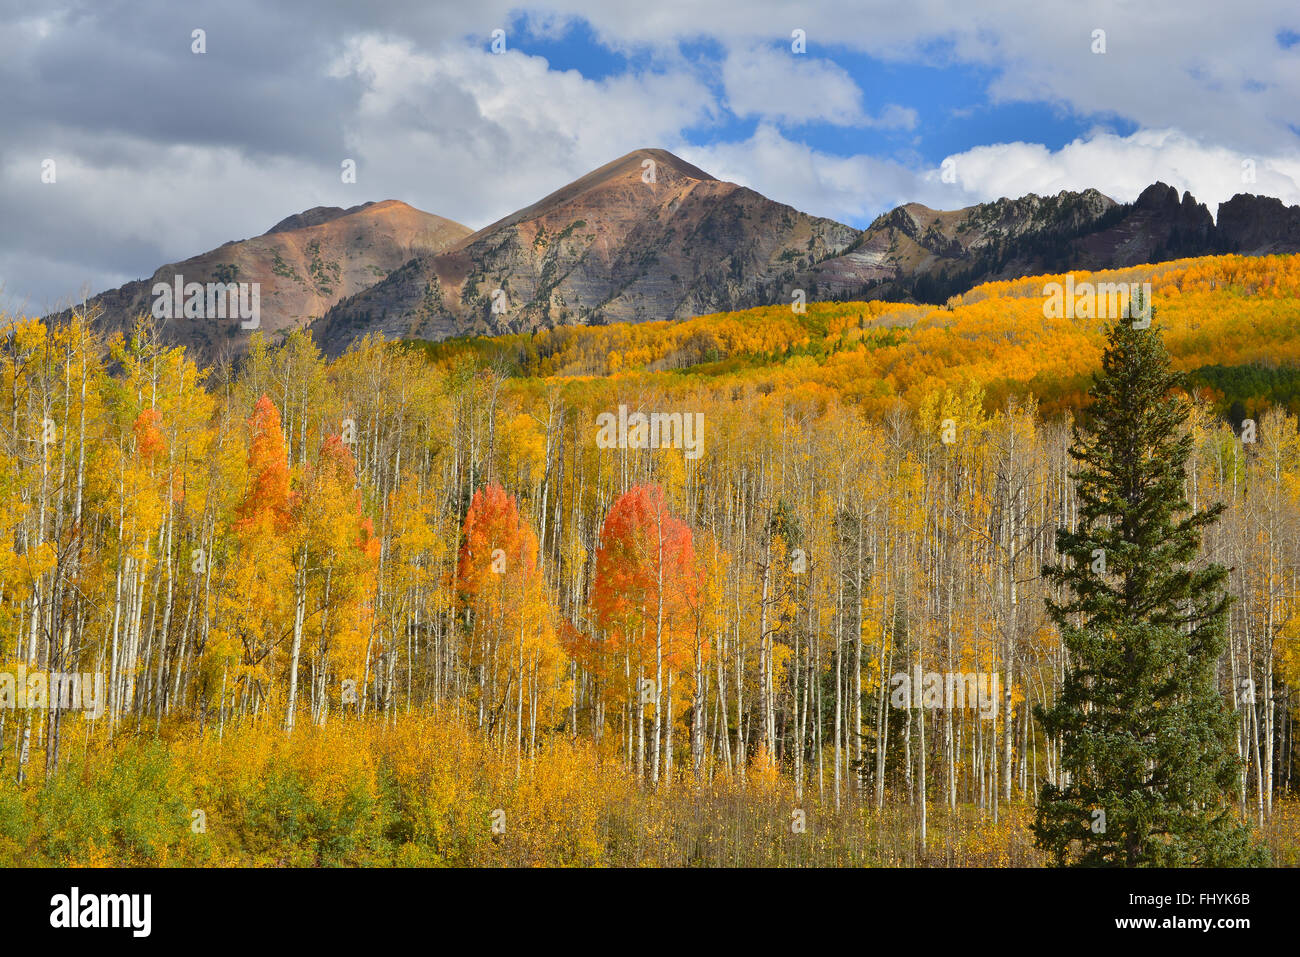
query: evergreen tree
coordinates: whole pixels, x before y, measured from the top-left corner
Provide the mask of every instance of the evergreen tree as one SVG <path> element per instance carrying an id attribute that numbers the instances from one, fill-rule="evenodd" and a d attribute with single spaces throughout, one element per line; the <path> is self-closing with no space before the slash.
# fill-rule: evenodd
<path id="1" fill-rule="evenodd" d="M 1185 468 L 1193 442 L 1184 425 L 1188 412 L 1181 375 L 1172 371 L 1159 331 L 1122 318 L 1110 329 L 1101 369 L 1091 390 L 1090 426 L 1075 428 L 1071 455 L 1078 465 L 1079 520 L 1075 529 L 1058 528 L 1056 542 L 1061 563 L 1043 568 L 1048 581 L 1062 587 L 1060 604 L 1048 599 L 1048 610 L 1060 630 L 1070 657 L 1061 693 L 1051 709 L 1036 708 L 1037 716 L 1062 745 L 1061 784 L 1043 786 L 1033 828 L 1038 846 L 1050 852 L 1058 866 L 1241 866 L 1263 861 L 1232 805 L 1240 770 L 1233 746 L 1231 717 L 1217 688 L 1217 666 L 1226 647 L 1227 569 L 1199 560 L 1202 530 L 1219 519 L 1223 504 L 1192 513 L 1184 491 Z"/>

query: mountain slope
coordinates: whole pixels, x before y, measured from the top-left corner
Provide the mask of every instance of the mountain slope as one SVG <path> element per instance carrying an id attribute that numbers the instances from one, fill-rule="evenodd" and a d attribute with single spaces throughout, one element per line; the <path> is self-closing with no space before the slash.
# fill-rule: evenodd
<path id="1" fill-rule="evenodd" d="M 1147 188 L 1133 204 L 1118 204 L 1094 189 L 1042 197 L 1033 194 L 1017 199 L 1003 199 L 950 212 L 937 212 L 913 203 L 878 218 L 847 253 L 814 266 L 803 278 L 819 298 L 871 297 L 941 302 L 982 282 L 1071 268 L 1102 269 L 1230 250 L 1231 244 L 1218 234 L 1208 210 L 1185 193 L 1180 201 L 1177 190 L 1159 183 Z"/>
<path id="2" fill-rule="evenodd" d="M 233 242 L 179 262 L 162 266 L 149 278 L 98 294 L 89 301 L 104 310 L 100 322 L 110 329 L 129 329 L 137 316 L 152 313 L 154 284 L 161 281 L 170 285 L 178 274 L 186 283 L 229 282 L 260 283 L 260 329 L 268 333 L 300 327 L 321 316 L 336 302 L 375 283 L 420 253 L 441 250 L 470 234 L 469 228 L 393 199 L 346 208 L 317 207 L 284 219 L 261 236 Z M 183 344 L 210 359 L 223 350 L 241 354 L 249 337 L 234 320 L 175 319 L 164 320 L 163 336 L 170 344 Z"/>
<path id="3" fill-rule="evenodd" d="M 265 233 L 161 268 L 150 278 L 95 296 L 109 328 L 128 328 L 136 316 L 151 312 L 155 282 L 260 282 L 262 329 L 270 333 L 307 326 L 324 351 L 335 356 L 363 334 L 435 341 L 463 335 L 493 335 L 567 326 L 670 319 L 791 302 L 792 291 L 802 289 L 808 301 L 861 299 L 940 303 L 981 283 L 1074 269 L 1105 269 L 1227 252 L 1255 255 L 1300 252 L 1300 207 L 1241 193 L 1219 207 L 1218 223 L 1191 195 L 1157 182 L 1130 204 L 1118 204 L 1094 189 L 1042 197 L 1032 194 L 945 212 L 909 203 L 879 217 L 864 231 L 810 215 L 721 180 L 661 149 L 630 152 L 477 232 L 393 200 L 350 208 L 318 207 L 287 217 Z M 244 352 L 249 338 L 236 321 L 172 319 L 162 329 L 167 342 L 187 345 L 206 360 Z"/>
<path id="4" fill-rule="evenodd" d="M 1041 197 L 1031 194 L 943 213 L 910 203 L 878 218 L 845 253 L 815 265 L 798 278 L 814 299 L 849 298 L 893 299 L 940 303 L 981 283 L 1069 269 L 1106 269 L 1233 252 L 1251 256 L 1300 252 L 1300 206 L 1287 207 L 1275 198 L 1241 194 L 1220 205 L 1217 223 L 1203 204 L 1163 183 L 1150 185 L 1132 204 L 1118 204 L 1093 189 Z"/>
<path id="5" fill-rule="evenodd" d="M 1081 411 L 1100 356 L 1108 319 L 1044 314 L 1044 287 L 1067 279 L 1062 273 L 986 283 L 940 306 L 878 300 L 810 302 L 799 315 L 783 304 L 681 320 L 602 326 L 427 343 L 422 351 L 443 368 L 465 358 L 511 369 L 516 375 L 560 382 L 577 378 L 569 393 L 589 402 L 591 394 L 652 395 L 667 383 L 694 388 L 679 377 L 684 371 L 722 400 L 737 393 L 762 394 L 814 385 L 841 395 L 866 414 L 885 416 L 900 400 L 916 409 L 937 392 L 964 393 L 973 381 L 982 387 L 988 411 L 1005 409 L 1007 398 L 1034 395 L 1042 412 Z M 1157 321 L 1175 365 L 1237 423 L 1275 401 L 1300 414 L 1300 254 L 1255 256 L 1229 254 L 1134 265 L 1114 270 L 1073 272 L 1080 283 L 1151 283 Z"/>
<path id="6" fill-rule="evenodd" d="M 1281 254 L 1300 252 L 1300 205 L 1287 207 L 1277 198 L 1247 194 L 1237 194 L 1218 208 L 1218 229 L 1223 236 L 1237 247 L 1240 252 L 1251 255 Z"/>
<path id="7" fill-rule="evenodd" d="M 802 213 L 736 184 L 721 181 L 663 150 L 647 149 L 632 152 L 584 176 L 534 204 L 476 232 L 444 252 L 419 257 L 381 283 L 335 306 L 313 332 L 326 351 L 337 353 L 356 335 L 376 330 L 391 338 L 439 339 L 467 333 L 500 333 L 566 325 L 676 318 L 768 302 L 797 271 L 848 247 L 858 233 L 849 226 Z"/>

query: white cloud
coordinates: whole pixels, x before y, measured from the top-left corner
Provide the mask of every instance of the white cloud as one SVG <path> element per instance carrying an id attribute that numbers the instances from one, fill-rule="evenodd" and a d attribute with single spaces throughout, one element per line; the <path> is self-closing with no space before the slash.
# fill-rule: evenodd
<path id="1" fill-rule="evenodd" d="M 706 120 L 718 110 L 709 89 L 687 73 L 663 71 L 621 74 L 604 80 L 588 80 L 575 71 L 552 71 L 544 59 L 512 51 L 497 55 L 475 49 L 455 49 L 432 55 L 420 52 L 407 43 L 370 36 L 354 40 L 332 69 L 337 75 L 355 77 L 366 85 L 358 113 L 348 124 L 347 142 L 357 152 L 371 184 L 380 181 L 384 195 L 400 195 L 412 204 L 478 228 L 531 202 L 583 174 L 637 148 L 659 146 L 673 149 L 682 143 L 682 129 Z"/>
<path id="2" fill-rule="evenodd" d="M 739 117 L 753 116 L 795 124 L 818 121 L 841 125 L 863 124 L 862 92 L 846 71 L 832 62 L 785 50 L 759 49 L 733 52 L 726 58 L 721 70 L 728 106 Z"/>
<path id="3" fill-rule="evenodd" d="M 40 311 L 63 306 L 89 289 L 93 293 L 151 274 L 156 267 L 262 232 L 287 215 L 316 205 L 351 206 L 370 200 L 395 198 L 478 229 L 622 154 L 646 146 L 678 147 L 683 127 L 706 120 L 717 107 L 708 89 L 686 73 L 649 71 L 592 81 L 573 71 L 552 71 L 543 59 L 513 51 L 498 56 L 473 46 L 431 54 L 416 51 L 410 43 L 367 36 L 354 39 L 329 68 L 333 78 L 362 85 L 358 106 L 345 118 L 342 152 L 308 156 L 255 156 L 234 147 L 188 144 L 161 148 L 141 138 L 116 134 L 86 134 L 71 148 L 54 151 L 59 177 L 54 185 L 40 183 L 40 155 L 0 151 L 0 197 L 6 220 L 41 224 L 8 249 L 0 241 L 0 308 Z M 357 160 L 357 184 L 342 184 L 339 165 L 346 157 Z"/>
<path id="4" fill-rule="evenodd" d="M 917 198 L 913 191 L 924 175 L 895 162 L 864 155 L 841 157 L 818 151 L 803 143 L 789 139 L 771 124 L 761 124 L 752 136 L 744 141 L 681 149 L 682 157 L 720 178 L 734 181 L 803 211 L 856 225 L 863 224 L 885 209 Z"/>
<path id="5" fill-rule="evenodd" d="M 25 156 L 9 155 L 0 171 L 0 191 L 12 221 L 38 225 L 20 231 L 21 242 L 0 250 L 0 308 L 43 312 L 64 307 L 85 292 L 92 293 L 150 275 L 158 266 L 204 252 L 230 239 L 240 239 L 263 232 L 288 213 L 320 205 L 355 205 L 365 199 L 345 192 L 337 173 L 291 159 L 254 159 L 228 148 L 177 146 L 160 150 L 153 144 L 115 135 L 88 136 L 76 152 L 54 150 L 56 181 L 42 183 L 40 164 Z"/>
<path id="6" fill-rule="evenodd" d="M 897 104 L 889 104 L 873 119 L 867 124 L 882 129 L 914 130 L 920 119 L 915 109 Z"/>
<path id="7" fill-rule="evenodd" d="M 761 47 L 729 53 L 722 65 L 721 74 L 728 109 L 737 116 L 793 126 L 815 122 L 846 126 L 909 130 L 917 126 L 918 116 L 916 109 L 890 103 L 874 116 L 865 110 L 863 92 L 846 70 L 831 61 L 795 53 L 783 48 Z"/>
<path id="8" fill-rule="evenodd" d="M 1202 143 L 1174 129 L 1142 130 L 1125 137 L 1101 131 L 1052 151 L 1040 144 L 1018 142 L 981 146 L 952 156 L 956 184 L 942 184 L 940 170 L 928 170 L 924 177 L 929 186 L 946 186 L 951 195 L 950 206 L 1034 193 L 1042 195 L 1093 187 L 1120 202 L 1132 201 L 1148 186 L 1158 180 L 1190 193 L 1216 215 L 1218 204 L 1241 192 L 1278 196 L 1287 204 L 1300 203 L 1300 162 L 1287 157 L 1251 155 L 1225 147 Z M 1243 181 L 1246 160 L 1253 162 L 1255 182 Z"/>
<path id="9" fill-rule="evenodd" d="M 1191 194 L 1215 216 L 1218 204 L 1241 192 L 1279 196 L 1287 204 L 1300 204 L 1300 161 L 1284 157 L 1248 156 L 1225 148 L 1202 144 L 1174 130 L 1141 131 L 1124 137 L 1100 130 L 1054 151 L 1041 144 L 1018 142 L 981 146 L 952 156 L 955 183 L 944 183 L 940 168 L 917 168 L 867 155 L 835 156 L 788 138 L 773 125 L 763 123 L 748 140 L 682 149 L 683 157 L 721 178 L 733 180 L 804 211 L 863 226 L 876 216 L 906 202 L 918 202 L 936 209 L 953 209 L 1001 198 L 1095 188 L 1119 202 L 1133 202 L 1144 188 L 1159 180 Z M 1254 160 L 1255 183 L 1242 181 L 1244 160 Z"/>
<path id="10" fill-rule="evenodd" d="M 981 65 L 993 71 L 989 93 L 994 101 L 1052 102 L 1080 115 L 1115 114 L 1146 128 L 1174 127 L 1206 141 L 1221 143 L 1242 151 L 1279 153 L 1297 148 L 1295 105 L 1300 77 L 1300 48 L 1282 49 L 1275 37 L 1283 27 L 1300 32 L 1300 9 L 1293 0 L 1256 0 L 1246 8 L 1213 0 L 1104 0 L 1075 4 L 988 0 L 975 5 L 966 0 L 847 0 L 792 8 L 782 0 L 753 0 L 744 4 L 666 0 L 650 5 L 613 5 L 604 0 L 571 0 L 568 8 L 590 19 L 599 34 L 624 47 L 646 44 L 669 49 L 683 38 L 718 37 L 728 51 L 741 51 L 788 38 L 793 27 L 806 30 L 808 57 L 822 56 L 839 47 L 890 61 Z M 1107 53 L 1092 54 L 1092 30 L 1106 30 Z"/>

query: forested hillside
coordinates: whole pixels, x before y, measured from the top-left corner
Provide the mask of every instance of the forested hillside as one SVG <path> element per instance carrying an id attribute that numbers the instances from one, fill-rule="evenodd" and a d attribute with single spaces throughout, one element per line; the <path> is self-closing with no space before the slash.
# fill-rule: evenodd
<path id="1" fill-rule="evenodd" d="M 1032 714 L 1058 697 L 1068 658 L 1045 602 L 1061 596 L 1040 571 L 1057 560 L 1054 532 L 1079 521 L 1069 435 L 1103 351 L 1104 319 L 1045 317 L 1043 287 L 1060 275 L 980 286 L 940 307 L 854 302 L 772 307 L 671 322 L 583 327 L 433 344 L 364 341 L 329 363 L 301 331 L 276 344 L 256 336 L 244 364 L 228 375 L 199 368 L 183 350 L 162 347 L 145 324 L 108 344 L 88 316 L 58 327 L 6 316 L 0 357 L 0 668 L 103 674 L 103 715 L 93 720 L 62 705 L 0 709 L 0 861 L 156 863 L 1045 863 L 1027 831 L 1037 793 L 1062 775 L 1061 748 Z M 1194 391 L 1186 496 L 1194 513 L 1224 503 L 1223 517 L 1205 532 L 1203 560 L 1225 564 L 1232 602 L 1216 684 L 1234 719 L 1239 808 L 1281 864 L 1298 861 L 1294 724 L 1300 699 L 1300 256 L 1222 256 L 1137 267 L 1073 281 L 1150 282 L 1164 343 Z M 601 442 L 602 416 L 621 411 L 699 416 L 698 449 Z M 897 694 L 897 674 L 996 674 L 1002 683 L 984 708 L 935 708 Z"/>

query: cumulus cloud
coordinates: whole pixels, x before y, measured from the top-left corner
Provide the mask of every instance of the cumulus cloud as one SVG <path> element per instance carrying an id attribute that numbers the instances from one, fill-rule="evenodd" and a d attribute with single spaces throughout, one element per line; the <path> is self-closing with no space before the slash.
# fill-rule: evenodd
<path id="1" fill-rule="evenodd" d="M 478 228 L 632 149 L 666 147 L 708 170 L 810 212 L 861 225 L 896 204 L 914 200 L 945 209 L 1006 195 L 1096 187 L 1122 201 L 1159 178 L 1215 206 L 1239 190 L 1300 202 L 1300 138 L 1294 109 L 1300 87 L 1300 47 L 1279 44 L 1281 30 L 1300 31 L 1300 8 L 1291 0 L 1258 0 L 1249 11 L 1204 0 L 1142 3 L 1110 0 L 1066 7 L 1002 0 L 972 5 L 966 0 L 850 0 L 792 8 L 782 0 L 737 3 L 665 0 L 648 5 L 589 0 L 552 0 L 535 12 L 511 0 L 432 5 L 425 0 L 375 0 L 363 5 L 322 5 L 316 0 L 200 0 L 191 6 L 145 0 L 126 6 L 52 0 L 40 9 L 0 0 L 0 223 L 0 306 L 40 308 L 145 275 L 160 265 L 259 232 L 293 211 L 393 197 Z M 1018 130 L 1022 142 L 985 142 L 953 154 L 955 182 L 946 182 L 919 153 L 929 132 L 905 86 L 881 93 L 846 69 L 845 52 L 885 65 L 957 67 L 980 80 L 980 108 L 1020 102 L 1048 103 L 1065 115 L 1138 131 L 1122 136 L 1101 128 L 1055 149 Z M 530 37 L 559 42 L 577 21 L 587 24 L 600 43 L 629 56 L 626 67 L 593 79 L 521 51 Z M 870 156 L 852 138 L 861 129 L 877 145 L 901 130 L 915 141 Z M 496 27 L 511 34 L 506 54 L 491 55 L 487 41 Z M 786 53 L 793 29 L 806 31 L 807 54 Z M 342 184 L 338 164 L 357 159 L 358 184 Z M 40 163 L 57 160 L 58 184 L 40 183 Z M 205 28 L 208 54 L 192 54 L 190 34 Z M 1091 52 L 1095 29 L 1106 29 L 1106 53 Z M 1255 182 L 1242 182 L 1242 162 L 1254 161 Z"/>
<path id="2" fill-rule="evenodd" d="M 287 214 L 318 205 L 348 205 L 394 197 L 477 229 L 621 154 L 643 146 L 678 147 L 684 127 L 706 121 L 718 108 L 709 89 L 689 73 L 649 69 L 594 81 L 514 50 L 498 56 L 474 43 L 431 52 L 408 41 L 365 34 L 349 39 L 316 74 L 306 73 L 307 84 L 348 92 L 333 108 L 307 100 L 306 113 L 317 113 L 329 134 L 316 134 L 309 149 L 296 141 L 293 149 L 252 148 L 238 123 L 231 124 L 231 144 L 205 142 L 211 133 L 167 142 L 147 128 L 119 132 L 72 123 L 67 130 L 50 127 L 0 146 L 0 221 L 34 224 L 34 228 L 0 237 L 0 307 L 41 311 L 148 274 L 158 266 L 265 230 Z M 345 158 L 357 161 L 357 183 L 343 184 L 339 166 Z M 41 164 L 47 157 L 56 160 L 57 182 L 41 183 Z M 251 123 L 267 122 L 263 110 L 249 112 Z"/>
<path id="3" fill-rule="evenodd" d="M 762 121 L 794 126 L 816 122 L 842 126 L 911 130 L 917 125 L 918 115 L 915 109 L 894 103 L 887 104 L 875 115 L 865 109 L 863 92 L 846 70 L 831 61 L 780 49 L 762 47 L 729 53 L 722 65 L 721 74 L 727 108 L 741 118 L 757 117 Z"/>
<path id="4" fill-rule="evenodd" d="M 820 151 L 786 136 L 772 124 L 761 124 L 752 136 L 743 141 L 716 144 L 706 147 L 687 147 L 680 152 L 685 159 L 720 178 L 740 183 L 765 195 L 809 213 L 861 226 L 885 209 L 916 199 L 915 190 L 923 181 L 924 173 L 892 160 L 884 160 L 865 155 L 842 157 Z"/>
<path id="5" fill-rule="evenodd" d="M 66 306 L 81 296 L 148 276 L 157 266 L 203 252 L 227 241 L 262 233 L 289 212 L 320 205 L 339 175 L 293 158 L 253 158 L 236 149 L 178 145 L 162 148 L 134 137 L 98 133 L 84 138 L 75 149 L 57 147 L 45 155 L 13 151 L 0 156 L 0 222 L 22 225 L 0 236 L 0 286 L 4 287 L 3 307 L 41 313 Z M 53 183 L 41 180 L 46 159 L 53 161 Z"/>
<path id="6" fill-rule="evenodd" d="M 789 51 L 761 48 L 732 52 L 723 63 L 722 75 L 728 105 L 732 112 L 741 117 L 757 116 L 791 123 L 818 121 L 841 125 L 859 124 L 865 120 L 862 92 L 846 71 L 832 62 Z"/>
<path id="7" fill-rule="evenodd" d="M 1300 87 L 1300 47 L 1283 48 L 1277 37 L 1282 30 L 1300 31 L 1300 8 L 1291 0 L 1255 0 L 1248 8 L 1206 0 L 1101 0 L 1071 4 L 1025 2 L 1021 0 L 917 0 L 903 5 L 891 0 L 848 0 L 793 8 L 782 0 L 752 0 L 744 5 L 668 0 L 650 6 L 609 4 L 604 0 L 572 0 L 602 35 L 626 45 L 670 45 L 683 38 L 718 37 L 733 51 L 788 38 L 793 27 L 806 30 L 808 55 L 821 56 L 838 49 L 852 50 L 890 62 L 979 65 L 990 70 L 989 94 L 993 101 L 1053 102 L 1078 115 L 1115 114 L 1144 127 L 1169 127 L 1249 153 L 1294 150 L 1297 144 L 1295 104 Z M 1093 53 L 1092 33 L 1099 29 L 1106 31 L 1106 53 Z"/>
<path id="8" fill-rule="evenodd" d="M 1218 204 L 1243 191 L 1275 196 L 1290 204 L 1300 204 L 1300 162 L 1286 157 L 1250 156 L 1223 147 L 1204 144 L 1175 130 L 1147 130 L 1123 137 L 1101 129 L 1053 151 L 1040 144 L 1017 142 L 981 146 L 951 156 L 939 167 L 924 167 L 866 155 L 840 156 L 817 150 L 790 138 L 772 124 L 763 124 L 747 140 L 683 149 L 683 157 L 702 168 L 811 213 L 865 227 L 874 216 L 907 202 L 918 202 L 936 209 L 950 209 L 1033 193 L 1044 195 L 1095 188 L 1119 202 L 1133 202 L 1144 188 L 1159 180 L 1192 194 L 1216 215 Z M 944 166 L 951 170 L 951 182 L 945 181 Z"/>
<path id="9" fill-rule="evenodd" d="M 1300 202 L 1300 163 L 1288 157 L 1252 155 L 1223 146 L 1203 143 L 1175 129 L 1141 130 L 1126 137 L 1103 131 L 1076 140 L 1053 152 L 1040 144 L 1018 142 L 982 146 L 948 157 L 955 184 L 943 184 L 942 167 L 925 172 L 924 178 L 929 187 L 948 185 L 953 204 L 1020 196 L 1027 193 L 1050 194 L 1093 187 L 1120 202 L 1132 201 L 1148 185 L 1159 180 L 1191 193 L 1215 215 L 1218 204 L 1238 193 L 1256 193 L 1277 196 L 1290 205 Z"/>
<path id="10" fill-rule="evenodd" d="M 478 228 L 534 201 L 578 176 L 636 148 L 652 146 L 678 147 L 683 128 L 705 121 L 717 110 L 711 93 L 699 80 L 685 73 L 648 71 L 593 81 L 574 71 L 553 71 L 542 58 L 510 50 L 500 55 L 473 48 L 428 54 L 405 42 L 368 35 L 353 41 L 331 67 L 332 74 L 355 79 L 364 88 L 358 112 L 347 124 L 346 143 L 358 156 L 360 174 L 387 196 L 400 188 L 406 201 Z"/>

